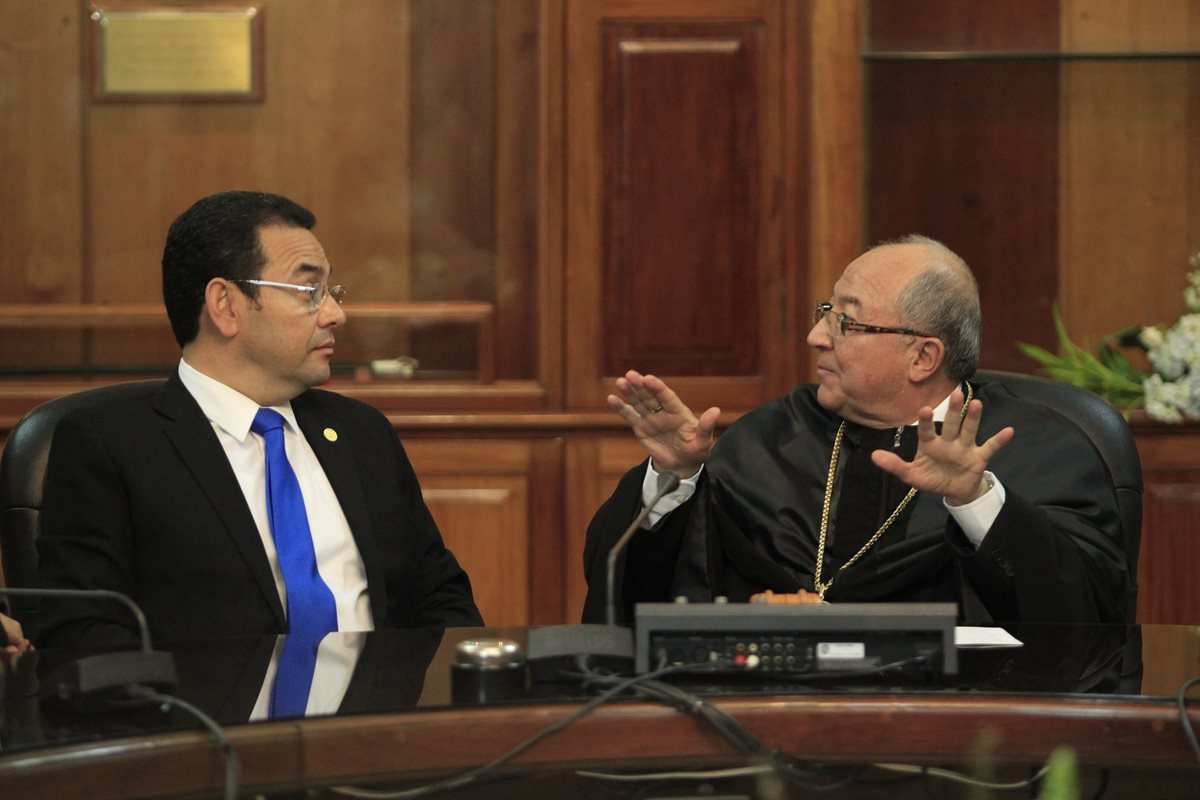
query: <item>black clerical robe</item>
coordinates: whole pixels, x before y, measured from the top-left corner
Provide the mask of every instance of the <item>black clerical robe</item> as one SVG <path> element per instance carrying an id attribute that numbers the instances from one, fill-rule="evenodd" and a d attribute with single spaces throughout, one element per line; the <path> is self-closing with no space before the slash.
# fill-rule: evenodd
<path id="1" fill-rule="evenodd" d="M 1084 432 L 1051 409 L 1021 400 L 1002 385 L 972 384 L 984 407 L 979 442 L 1011 424 L 1017 435 L 988 463 L 1007 491 L 1005 504 L 978 550 L 973 546 L 937 497 L 918 493 L 872 548 L 852 565 L 839 571 L 892 513 L 910 488 L 869 461 L 873 449 L 894 447 L 908 460 L 916 451 L 916 428 L 905 428 L 897 446 L 895 429 L 879 431 L 847 422 L 832 496 L 822 578 L 837 577 L 825 597 L 831 602 L 957 601 L 963 621 L 1119 621 L 1131 586 L 1121 539 L 1117 500 L 1105 465 Z M 834 439 L 841 420 L 817 404 L 815 385 L 800 385 L 787 396 L 747 414 L 728 429 L 715 446 L 693 498 L 652 529 L 637 532 L 620 564 L 618 610 L 628 621 L 633 602 L 665 602 L 680 595 L 702 602 L 721 594 L 738 603 L 767 588 L 777 592 L 812 591 L 824 494 Z M 583 615 L 585 622 L 604 619 L 606 554 L 640 507 L 644 464 L 628 472 L 588 527 L 584 568 L 589 588 Z"/>

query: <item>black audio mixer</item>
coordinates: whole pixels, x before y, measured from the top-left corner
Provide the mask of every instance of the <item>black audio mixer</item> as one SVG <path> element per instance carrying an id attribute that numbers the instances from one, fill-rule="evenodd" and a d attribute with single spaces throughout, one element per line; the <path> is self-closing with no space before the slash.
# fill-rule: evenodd
<path id="1" fill-rule="evenodd" d="M 896 664 L 905 666 L 906 671 L 940 676 L 958 673 L 953 631 L 957 620 L 957 606 L 949 603 L 912 603 L 776 605 L 713 602 L 709 603 L 637 604 L 635 633 L 636 671 L 643 674 L 661 665 L 708 664 L 710 671 L 804 674 L 819 673 L 862 673 Z"/>

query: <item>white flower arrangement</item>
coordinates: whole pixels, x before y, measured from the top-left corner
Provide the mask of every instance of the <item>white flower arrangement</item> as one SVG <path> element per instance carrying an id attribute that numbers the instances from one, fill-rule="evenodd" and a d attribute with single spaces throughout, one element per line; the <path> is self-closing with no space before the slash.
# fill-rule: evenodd
<path id="1" fill-rule="evenodd" d="M 1056 309 L 1053 316 L 1062 354 L 1056 354 L 1027 343 L 1016 343 L 1023 353 L 1041 364 L 1044 372 L 1051 377 L 1095 392 L 1126 411 L 1143 405 L 1149 417 L 1162 422 L 1177 423 L 1187 420 L 1200 420 L 1200 252 L 1189 257 L 1188 285 L 1183 293 L 1187 311 L 1172 325 L 1136 326 L 1108 337 L 1099 344 L 1097 357 L 1070 341 Z M 1148 374 L 1137 371 L 1114 345 L 1114 339 L 1118 346 L 1134 346 L 1145 351 L 1155 372 Z"/>
<path id="2" fill-rule="evenodd" d="M 1188 275 L 1189 286 L 1184 290 L 1184 300 L 1189 312 L 1182 315 L 1174 325 L 1167 329 L 1157 326 L 1143 327 L 1138 335 L 1138 342 L 1145 350 L 1155 372 L 1144 379 L 1143 386 L 1145 410 L 1152 418 L 1166 422 L 1180 422 L 1186 419 L 1200 419 L 1200 252 L 1190 257 L 1189 262 L 1193 269 Z"/>

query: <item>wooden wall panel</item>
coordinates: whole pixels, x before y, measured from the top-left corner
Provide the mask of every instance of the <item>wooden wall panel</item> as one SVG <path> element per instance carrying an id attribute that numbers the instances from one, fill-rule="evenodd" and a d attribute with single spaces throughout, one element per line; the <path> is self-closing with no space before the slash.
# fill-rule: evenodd
<path id="1" fill-rule="evenodd" d="M 263 103 L 89 103 L 85 206 L 90 220 L 87 276 L 91 300 L 99 303 L 160 301 L 159 263 L 164 234 L 172 218 L 201 196 L 226 189 L 254 188 L 283 193 L 310 207 L 318 217 L 317 231 L 341 280 L 363 299 L 397 299 L 407 282 L 407 172 L 405 138 L 408 94 L 406 61 L 394 55 L 404 49 L 407 32 L 406 4 L 377 0 L 346 4 L 300 0 L 270 6 L 265 13 L 266 95 Z M 135 335 L 98 337 L 94 357 L 100 362 L 134 359 L 161 360 L 174 346 Z"/>
<path id="2" fill-rule="evenodd" d="M 616 436 L 586 436 L 572 437 L 567 444 L 566 485 L 566 539 L 564 551 L 564 563 L 566 594 L 566 622 L 576 622 L 580 620 L 587 589 L 583 571 L 583 555 L 587 526 L 596 512 L 612 493 L 623 474 L 647 458 L 645 452 L 630 434 Z"/>
<path id="3" fill-rule="evenodd" d="M 919 232 L 945 242 L 971 265 L 980 286 L 984 323 L 982 365 L 993 368 L 1029 371 L 1030 363 L 1013 345 L 1014 338 L 1054 347 L 1050 308 L 1056 297 L 1058 264 L 1057 187 L 1058 66 L 1052 62 L 885 62 L 870 65 L 868 95 L 868 238 L 873 241 Z"/>
<path id="4" fill-rule="evenodd" d="M 476 601 L 488 624 L 509 625 L 527 624 L 528 618 L 528 542 L 525 533 L 530 512 L 527 482 L 524 475 L 481 476 L 459 474 L 455 475 L 434 475 L 426 480 L 424 488 L 425 499 L 449 546 L 472 579 Z"/>
<path id="5" fill-rule="evenodd" d="M 0 0 L 0 243 L 0 276 L 3 280 L 5 303 L 79 302 L 83 296 L 82 261 L 85 218 L 80 200 L 84 127 L 81 118 L 81 37 L 76 0 L 50 0 L 36 4 L 19 0 Z M 82 337 L 74 331 L 4 331 L 0 367 L 32 362 L 47 366 L 76 364 L 82 355 Z"/>
<path id="6" fill-rule="evenodd" d="M 1072 337 L 1091 346 L 1101 336 L 1132 324 L 1173 320 L 1182 307 L 1180 295 L 1187 254 L 1200 243 L 1200 168 L 1200 66 L 1194 58 L 1137 61 L 1139 53 L 1200 51 L 1200 6 L 1188 0 L 1148 4 L 1134 0 L 1074 0 L 973 3 L 967 0 L 901 0 L 868 4 L 868 51 L 1029 51 L 1044 54 L 1112 53 L 1114 59 L 1038 60 L 977 65 L 957 61 L 927 68 L 967 76 L 973 69 L 996 77 L 978 80 L 980 91 L 991 95 L 982 109 L 961 95 L 915 91 L 906 71 L 926 68 L 876 60 L 871 66 L 872 80 L 868 108 L 898 91 L 919 111 L 925 103 L 964 109 L 979 123 L 955 126 L 964 147 L 979 144 L 979 170 L 1001 178 L 972 185 L 976 175 L 969 169 L 962 180 L 940 184 L 914 182 L 879 185 L 877 154 L 894 144 L 888 118 L 869 122 L 871 236 L 897 234 L 896 226 L 878 226 L 877 206 L 912 204 L 911 193 L 963 204 L 963 221 L 947 238 L 975 240 L 960 248 L 981 275 L 985 302 L 985 363 L 1027 370 L 1034 366 L 1007 345 L 1016 338 L 1054 346 L 1046 320 L 1050 302 L 1058 302 Z M 1012 96 L 1055 110 L 1056 118 L 1014 116 Z M 1004 136 L 991 140 L 1002 152 L 993 151 L 979 129 L 984 125 Z M 1041 72 L 1045 80 L 1022 78 L 1022 72 Z M 892 199 L 876 203 L 881 188 Z M 898 151 L 906 156 L 913 148 L 904 142 Z M 919 206 L 910 217 L 931 215 Z M 1172 279 L 1146 281 L 1147 273 Z M 1057 84 L 1057 98 L 1045 93 Z M 998 290 L 1005 300 L 991 303 Z"/>
<path id="7" fill-rule="evenodd" d="M 1063 67 L 1061 138 L 1061 303 L 1069 329 L 1078 339 L 1091 341 L 1132 324 L 1172 323 L 1184 307 L 1182 299 L 1188 255 L 1200 248 L 1200 61 L 1194 60 L 1076 62 Z M 1149 4 L 1128 0 L 1063 0 L 1062 49 L 1075 52 L 1109 52 L 1200 51 L 1200 3 L 1172 0 Z"/>
<path id="8" fill-rule="evenodd" d="M 201 195 L 230 188 L 258 188 L 290 195 L 317 212 L 319 235 L 354 303 L 480 298 L 499 309 L 491 340 L 504 343 L 486 356 L 498 380 L 557 379 L 559 348 L 544 347 L 539 319 L 562 305 L 553 281 L 545 281 L 545 260 L 561 258 L 544 226 L 555 218 L 541 213 L 547 190 L 562 191 L 548 162 L 562 157 L 553 122 L 560 100 L 544 87 L 560 86 L 562 6 L 555 0 L 499 0 L 488 2 L 405 0 L 299 0 L 264 4 L 265 96 L 261 102 L 98 101 L 82 90 L 94 70 L 87 2 L 3 3 L 6 23 L 0 31 L 5 135 L 0 144 L 13 210 L 0 230 L 3 273 L 17 288 L 7 302 L 158 303 L 161 241 L 169 221 Z M 165 325 L 66 333 L 8 334 L 6 353 L 19 365 L 135 364 L 169 366 L 178 354 Z M 354 322 L 341 339 L 340 362 L 417 353 L 427 369 L 457 370 L 452 377 L 472 378 L 484 357 L 476 355 L 476 326 L 446 323 L 405 325 L 351 314 Z M 113 2 L 127 9 L 189 4 L 183 0 Z"/>
<path id="9" fill-rule="evenodd" d="M 599 476 L 599 457 L 600 439 L 596 437 L 574 437 L 567 442 L 564 486 L 565 498 L 564 554 L 563 569 L 565 580 L 565 622 L 580 622 L 586 590 L 583 557 L 587 527 L 592 517 L 606 498 Z"/>
<path id="10" fill-rule="evenodd" d="M 1143 531 L 1149 540 L 1143 542 L 1139 566 L 1139 592 L 1138 621 L 1147 623 L 1182 624 L 1200 624 L 1200 583 L 1195 578 L 1196 567 L 1200 562 L 1200 484 L 1200 468 L 1184 472 L 1156 472 L 1148 475 L 1144 503 Z"/>
<path id="11" fill-rule="evenodd" d="M 806 309 L 828 298 L 844 267 L 862 252 L 864 235 L 865 145 L 863 89 L 863 68 L 861 58 L 861 4 L 830 0 L 813 0 L 808 38 L 811 42 L 810 64 L 812 95 L 806 100 L 811 110 L 811 125 L 798 120 L 793 124 L 808 131 L 812 147 L 793 156 L 799 162 L 808 162 L 810 171 L 803 199 L 797 203 L 797 215 L 806 213 L 810 235 L 807 263 L 808 281 L 791 289 L 792 296 L 805 296 L 797 310 L 802 338 L 812 319 L 804 314 Z M 794 361 L 812 365 L 811 349 L 802 341 Z M 799 374 L 803 380 L 815 380 L 811 366 Z M 802 245 L 788 250 L 798 253 L 806 252 Z"/>
<path id="12" fill-rule="evenodd" d="M 492 82 L 496 59 L 497 4 L 455 0 L 415 0 L 412 5 L 412 33 L 409 54 L 413 81 L 410 162 L 412 210 L 412 283 L 407 288 L 415 299 L 491 300 L 495 295 L 496 239 L 495 206 L 498 195 L 494 167 L 498 107 L 492 98 Z M 474 351 L 474 329 L 461 325 L 433 325 L 412 331 L 410 353 L 426 364 L 454 363 L 456 354 Z"/>
<path id="13" fill-rule="evenodd" d="M 703 3 L 588 0 L 570 4 L 567 19 L 567 286 L 567 408 L 600 407 L 615 375 L 634 368 L 667 376 L 699 403 L 735 408 L 753 407 L 769 397 L 778 376 L 762 374 L 792 343 L 791 296 L 786 294 L 787 276 L 802 268 L 784 254 L 782 113 L 784 5 L 773 0 L 715 0 Z"/>
<path id="14" fill-rule="evenodd" d="M 867 179 L 866 224 L 868 243 L 916 232 L 941 240 L 967 260 L 980 284 L 984 323 L 981 363 L 987 367 L 1028 371 L 1031 365 L 1012 344 L 1016 339 L 1054 347 L 1050 311 L 1058 289 L 1057 151 L 1058 75 L 1055 62 L 903 61 L 885 59 L 869 61 L 866 97 Z M 977 4 L 968 0 L 871 2 L 866 10 L 867 52 L 926 51 L 1054 51 L 1058 43 L 1059 19 L 1057 3 L 1034 0 Z"/>
<path id="15" fill-rule="evenodd" d="M 1200 624 L 1200 584 L 1194 578 L 1196 565 L 1200 563 L 1200 425 L 1192 424 L 1170 426 L 1139 419 L 1134 427 L 1144 478 L 1143 527 L 1139 561 L 1138 621 L 1143 623 Z"/>
<path id="16" fill-rule="evenodd" d="M 1056 0 L 1061 8 L 1062 45 L 1065 50 L 1081 52 L 1113 52 L 1180 51 L 1195 50 L 1200 39 L 1200 7 L 1194 0 L 1156 0 L 1150 4 L 1142 0 Z"/>
<path id="17" fill-rule="evenodd" d="M 658 374 L 751 375 L 759 371 L 757 321 L 761 312 L 758 224 L 760 171 L 758 148 L 761 89 L 761 26 L 754 23 L 640 23 L 606 24 L 603 30 L 604 73 L 603 130 L 604 151 L 603 362 L 606 374 L 620 374 L 631 365 Z"/>
<path id="18" fill-rule="evenodd" d="M 88 203 L 93 233 L 89 256 L 91 281 L 97 302 L 155 301 L 160 293 L 157 271 L 165 229 L 177 214 L 204 194 L 234 188 L 256 188 L 284 193 L 311 207 L 339 278 L 377 300 L 407 299 L 397 291 L 406 284 L 403 258 L 406 248 L 406 110 L 402 99 L 408 96 L 406 62 L 393 56 L 405 43 L 408 30 L 404 4 L 373 0 L 344 5 L 312 0 L 270 5 L 266 12 L 266 98 L 262 104 L 165 103 L 89 104 Z"/>
<path id="19" fill-rule="evenodd" d="M 473 441 L 457 439 L 424 440 L 407 438 L 405 445 L 421 483 L 425 498 L 447 544 L 471 578 L 476 601 L 488 625 L 500 626 L 558 622 L 562 614 L 561 547 L 554 544 L 560 539 L 561 514 L 554 511 L 562 488 L 552 476 L 561 473 L 561 447 L 553 442 L 536 443 L 508 440 Z"/>
<path id="20" fill-rule="evenodd" d="M 1174 630 L 1168 627 L 1146 626 L 1141 628 L 1143 662 L 1145 667 L 1140 694 L 1168 697 L 1177 696 L 1179 689 L 1184 683 L 1200 674 L 1200 636 L 1194 627 L 1187 637 L 1173 636 Z"/>
<path id="21" fill-rule="evenodd" d="M 878 1 L 869 4 L 867 19 L 868 49 L 878 51 L 976 50 L 1053 51 L 1058 45 L 1059 0 L 992 0 L 986 3 L 975 0 L 887 0 Z"/>
<path id="22" fill-rule="evenodd" d="M 536 280 L 539 251 L 539 204 L 534 190 L 539 184 L 540 153 L 551 154 L 546 128 L 538 122 L 542 94 L 531 87 L 542 87 L 548 71 L 539 60 L 544 39 L 561 40 L 561 26 L 541 28 L 544 18 L 538 5 L 520 0 L 497 0 L 495 104 L 497 108 L 495 162 L 496 183 L 494 224 L 496 232 L 495 289 L 492 300 L 497 306 L 497 339 L 506 344 L 497 351 L 497 372 L 500 378 L 527 378 L 539 374 L 537 368 L 538 342 L 544 330 L 536 313 L 543 289 Z"/>
<path id="23" fill-rule="evenodd" d="M 496 51 L 496 4 L 459 0 L 417 0 L 413 3 L 410 59 L 413 79 L 411 173 L 414 283 L 433 293 L 413 299 L 435 299 L 442 290 L 450 300 L 485 300 L 493 297 L 496 186 L 493 166 L 498 110 L 491 97 Z"/>

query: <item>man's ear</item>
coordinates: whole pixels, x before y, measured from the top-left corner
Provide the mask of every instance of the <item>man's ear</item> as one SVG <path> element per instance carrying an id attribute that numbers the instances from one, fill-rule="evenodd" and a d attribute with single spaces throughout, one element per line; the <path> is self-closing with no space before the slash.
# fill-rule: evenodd
<path id="1" fill-rule="evenodd" d="M 923 382 L 936 375 L 941 371 L 945 357 L 945 345 L 940 339 L 932 338 L 921 338 L 915 345 L 913 359 L 910 364 L 910 379 L 914 382 Z"/>
<path id="2" fill-rule="evenodd" d="M 235 291 L 231 283 L 222 278 L 215 278 L 206 285 L 202 314 L 224 338 L 233 338 L 239 330 L 240 318 L 246 308 L 244 297 Z"/>

